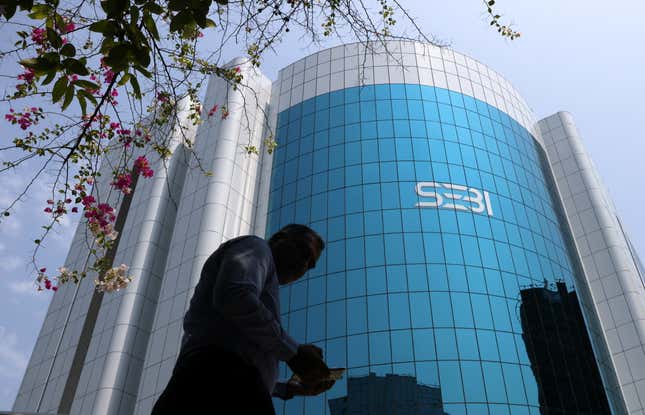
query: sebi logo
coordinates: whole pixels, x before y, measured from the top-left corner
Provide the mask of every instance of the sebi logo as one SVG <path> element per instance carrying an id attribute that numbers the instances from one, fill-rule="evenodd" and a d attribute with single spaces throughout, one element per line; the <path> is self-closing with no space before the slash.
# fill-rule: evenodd
<path id="1" fill-rule="evenodd" d="M 490 200 L 489 192 L 450 183 L 424 182 L 418 182 L 415 187 L 417 195 L 423 199 L 414 205 L 419 207 L 451 209 L 463 211 L 470 211 L 476 213 L 482 213 L 486 212 L 488 216 L 493 216 L 493 212 Z"/>

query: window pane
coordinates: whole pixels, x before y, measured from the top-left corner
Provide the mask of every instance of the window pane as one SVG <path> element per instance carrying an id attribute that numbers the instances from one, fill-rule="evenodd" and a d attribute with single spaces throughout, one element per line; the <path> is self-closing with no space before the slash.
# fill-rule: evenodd
<path id="1" fill-rule="evenodd" d="M 357 270 L 351 270 L 346 273 L 347 277 L 347 293 L 348 297 L 352 297 L 365 295 L 366 291 L 365 273 L 364 269 L 359 269 Z"/>
<path id="2" fill-rule="evenodd" d="M 370 365 L 377 364 L 381 364 L 390 363 L 391 361 L 390 343 L 389 339 L 388 332 L 382 332 L 378 333 L 370 333 L 369 338 L 370 360 Z"/>
<path id="3" fill-rule="evenodd" d="M 461 374 L 458 362 L 443 362 L 439 361 L 439 369 L 441 386 L 441 390 L 444 402 L 464 402 L 461 378 Z M 452 415 L 454 411 L 448 412 Z"/>
<path id="4" fill-rule="evenodd" d="M 343 336 L 346 334 L 346 328 L 345 321 L 347 320 L 346 316 L 345 301 L 339 301 L 327 303 L 327 338 L 331 338 Z"/>
<path id="5" fill-rule="evenodd" d="M 365 298 L 355 298 L 347 300 L 347 328 L 349 334 L 355 334 L 367 332 L 367 319 L 366 304 Z"/>
<path id="6" fill-rule="evenodd" d="M 367 293 L 370 294 L 384 293 L 387 289 L 385 267 L 374 267 L 367 269 Z"/>
<path id="7" fill-rule="evenodd" d="M 412 348 L 412 336 L 410 330 L 404 330 L 400 331 L 391 331 L 392 353 L 392 357 L 394 362 L 409 362 L 414 360 Z"/>
<path id="8" fill-rule="evenodd" d="M 414 327 L 432 327 L 432 323 L 429 298 L 428 293 L 423 292 L 421 293 L 409 293 L 410 301 L 412 325 Z"/>
<path id="9" fill-rule="evenodd" d="M 403 293 L 399 294 L 388 294 L 389 305 L 390 327 L 392 329 L 401 329 L 410 327 L 410 312 L 407 293 Z"/>
<path id="10" fill-rule="evenodd" d="M 368 357 L 369 353 L 368 349 L 367 334 L 361 334 L 363 335 L 349 336 L 347 339 L 348 365 L 350 367 L 364 366 L 368 365 Z"/>
<path id="11" fill-rule="evenodd" d="M 457 347 L 454 329 L 435 329 L 434 331 L 436 346 L 437 358 L 441 360 L 447 360 L 458 359 Z"/>
<path id="12" fill-rule="evenodd" d="M 431 329 L 417 329 L 413 331 L 414 345 L 414 349 L 415 357 L 417 361 L 428 360 L 434 360 L 436 359 L 434 331 Z"/>
<path id="13" fill-rule="evenodd" d="M 367 297 L 368 303 L 368 326 L 370 331 L 374 331 L 387 330 L 389 326 L 388 315 L 387 299 L 386 295 L 372 295 Z"/>
<path id="14" fill-rule="evenodd" d="M 463 379 L 465 396 L 466 401 L 477 402 L 486 402 L 486 397 L 481 367 L 479 362 L 471 361 L 461 361 L 461 367 Z"/>
<path id="15" fill-rule="evenodd" d="M 325 318 L 324 305 L 318 305 L 307 308 L 307 342 L 313 342 L 318 341 L 323 339 L 325 334 Z"/>

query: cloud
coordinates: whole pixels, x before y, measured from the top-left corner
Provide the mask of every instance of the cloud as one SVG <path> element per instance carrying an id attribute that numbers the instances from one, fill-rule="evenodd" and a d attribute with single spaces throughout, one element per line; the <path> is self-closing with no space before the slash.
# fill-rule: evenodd
<path id="1" fill-rule="evenodd" d="M 12 272 L 18 269 L 22 265 L 26 265 L 26 259 L 13 255 L 8 256 L 0 257 L 0 270 L 8 272 Z"/>
<path id="2" fill-rule="evenodd" d="M 12 281 L 8 283 L 9 290 L 16 294 L 27 294 L 34 295 L 38 293 L 36 283 L 32 280 L 26 280 L 22 281 Z"/>
<path id="3" fill-rule="evenodd" d="M 0 326 L 0 377 L 11 379 L 20 379 L 24 372 L 28 362 L 28 356 L 18 345 L 18 338 L 16 334 L 8 330 L 4 326 Z"/>

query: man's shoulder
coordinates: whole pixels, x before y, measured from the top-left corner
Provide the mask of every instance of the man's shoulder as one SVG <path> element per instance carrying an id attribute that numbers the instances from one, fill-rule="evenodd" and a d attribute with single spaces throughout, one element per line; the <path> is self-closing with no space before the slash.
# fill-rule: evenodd
<path id="1" fill-rule="evenodd" d="M 224 244 L 232 247 L 257 250 L 262 253 L 267 254 L 271 252 L 268 242 L 264 239 L 255 235 L 244 235 L 231 239 Z"/>

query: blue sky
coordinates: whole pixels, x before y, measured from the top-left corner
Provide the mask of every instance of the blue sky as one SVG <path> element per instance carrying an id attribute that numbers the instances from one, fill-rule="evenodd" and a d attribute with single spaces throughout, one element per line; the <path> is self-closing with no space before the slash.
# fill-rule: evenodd
<path id="1" fill-rule="evenodd" d="M 645 70 L 645 28 L 641 20 L 645 12 L 645 2 L 634 0 L 616 0 L 609 2 L 594 0 L 544 0 L 537 2 L 526 0 L 497 0 L 498 10 L 510 17 L 524 37 L 513 42 L 501 39 L 484 21 L 481 3 L 473 0 L 427 1 L 405 0 L 405 4 L 423 30 L 449 42 L 454 49 L 467 54 L 502 73 L 520 92 L 540 119 L 562 109 L 572 113 L 587 147 L 617 207 L 628 233 L 641 256 L 645 255 L 645 217 L 639 208 L 645 204 L 645 168 L 642 161 L 645 150 L 645 82 L 642 75 Z M 12 220 L 0 226 L 0 289 L 5 298 L 0 303 L 0 410 L 10 409 L 51 298 L 48 292 L 37 293 L 25 271 L 40 224 L 38 219 L 42 213 L 42 200 L 46 199 L 46 185 L 37 187 L 35 198 L 24 202 Z M 262 70 L 270 77 L 275 79 L 278 68 L 322 47 L 317 45 L 304 47 L 294 32 L 277 49 L 277 57 L 268 54 Z M 49 243 L 43 257 L 43 262 L 50 270 L 60 266 L 64 260 L 76 224 L 69 221 Z M 24 177 L 0 175 L 0 207 L 24 185 Z M 12 138 L 13 131 L 0 122 L 0 135 L 3 146 Z M 8 63 L 0 61 L 0 73 L 6 73 Z M 0 103 L 0 115 L 7 112 L 7 106 Z M 5 36 L 12 35 L 7 26 L 2 29 Z M 332 39 L 326 46 L 338 44 L 340 40 Z M 8 85 L 2 80 L 0 90 Z"/>

